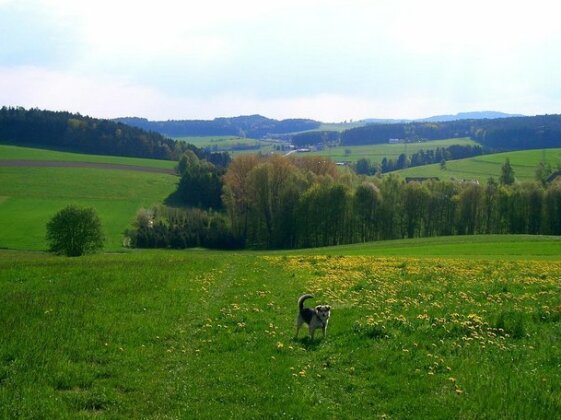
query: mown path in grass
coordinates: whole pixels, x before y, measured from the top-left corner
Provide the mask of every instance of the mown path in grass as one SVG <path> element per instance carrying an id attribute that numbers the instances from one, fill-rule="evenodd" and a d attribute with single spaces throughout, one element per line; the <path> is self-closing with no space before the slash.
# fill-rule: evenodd
<path id="1" fill-rule="evenodd" d="M 99 255 L 74 259 L 0 250 L 0 329 L 4 332 L 0 344 L 0 417 L 70 417 L 93 415 L 132 418 L 156 417 L 201 418 L 377 418 L 555 418 L 561 410 L 561 263 L 554 261 L 482 260 L 471 258 L 427 258 L 229 253 L 196 250 L 187 252 L 158 251 Z M 297 297 L 303 292 L 313 292 L 316 298 L 308 304 L 330 303 L 334 309 L 326 340 L 293 339 Z"/>

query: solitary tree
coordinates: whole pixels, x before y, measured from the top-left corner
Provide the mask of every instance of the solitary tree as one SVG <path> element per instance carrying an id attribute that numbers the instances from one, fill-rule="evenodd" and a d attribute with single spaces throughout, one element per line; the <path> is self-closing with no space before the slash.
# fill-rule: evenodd
<path id="1" fill-rule="evenodd" d="M 89 252 L 94 252 L 103 247 L 104 238 L 100 220 L 94 208 L 82 208 L 70 205 L 57 212 L 47 224 L 47 233 L 46 238 L 49 245 L 49 251 L 58 254 L 69 256 L 80 256 Z"/>
<path id="2" fill-rule="evenodd" d="M 510 163 L 510 162 L 509 158 L 507 158 L 501 168 L 501 174 L 499 180 L 502 186 L 503 185 L 511 185 L 514 183 L 515 179 L 514 171 Z"/>

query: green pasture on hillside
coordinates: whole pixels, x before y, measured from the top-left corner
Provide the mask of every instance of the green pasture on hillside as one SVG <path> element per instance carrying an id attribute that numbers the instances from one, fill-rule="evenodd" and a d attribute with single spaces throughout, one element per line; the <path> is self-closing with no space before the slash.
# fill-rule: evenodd
<path id="1" fill-rule="evenodd" d="M 200 250 L 135 252 L 74 258 L 56 257 L 41 253 L 0 251 L 0 418 L 76 418 L 96 416 L 111 418 L 484 418 L 558 418 L 561 408 L 561 264 L 557 260 L 456 258 L 347 256 L 345 247 L 328 255 L 212 252 Z M 293 338 L 297 297 L 306 292 L 316 295 L 307 305 L 327 303 L 333 307 L 326 339 Z"/>
<path id="2" fill-rule="evenodd" d="M 209 148 L 213 151 L 227 151 L 234 155 L 242 153 L 269 153 L 274 151 L 274 148 L 278 143 L 272 141 L 247 138 L 234 136 L 189 136 L 187 137 L 176 137 L 175 139 L 189 143 L 201 148 Z M 243 150 L 235 150 L 235 148 L 240 145 L 245 146 L 254 146 L 255 148 Z"/>
<path id="3" fill-rule="evenodd" d="M 535 180 L 535 171 L 540 161 L 544 160 L 550 164 L 555 171 L 561 163 L 561 148 L 554 148 L 552 149 L 540 149 L 501 153 L 479 156 L 460 160 L 450 161 L 446 162 L 446 169 L 442 170 L 439 164 L 430 165 L 408 168 L 404 170 L 397 171 L 402 177 L 415 176 L 435 176 L 441 179 L 462 179 L 469 180 L 476 179 L 482 182 L 486 182 L 488 178 L 493 177 L 497 180 L 500 175 L 501 167 L 508 157 L 514 170 L 516 179 L 520 181 L 530 181 Z"/>
<path id="4" fill-rule="evenodd" d="M 441 148 L 448 147 L 452 145 L 474 145 L 479 144 L 468 138 L 452 138 L 454 139 L 437 140 L 422 142 L 395 144 L 389 144 L 389 143 L 359 146 L 341 146 L 325 149 L 320 151 L 307 153 L 307 154 L 314 155 L 326 156 L 335 161 L 342 161 L 355 162 L 362 158 L 370 159 L 374 163 L 380 163 L 384 157 L 396 160 L 400 154 L 405 153 L 409 156 L 421 150 L 433 150 L 439 147 Z"/>
<path id="5" fill-rule="evenodd" d="M 142 166 L 169 169 L 173 169 L 177 165 L 177 161 L 124 157 L 83 154 L 57 151 L 45 149 L 24 147 L 12 145 L 4 145 L 0 144 L 0 160 L 53 160 L 60 161 L 83 162 L 118 164 Z"/>
<path id="6" fill-rule="evenodd" d="M 130 226 L 138 209 L 160 203 L 175 189 L 178 178 L 172 175 L 116 170 L 105 170 L 86 168 L 64 168 L 0 167 L 0 248 L 41 250 L 46 248 L 45 237 L 45 227 L 48 220 L 60 209 L 70 204 L 93 207 L 98 211 L 107 238 L 106 249 L 113 250 L 119 249 L 122 245 L 123 231 Z"/>

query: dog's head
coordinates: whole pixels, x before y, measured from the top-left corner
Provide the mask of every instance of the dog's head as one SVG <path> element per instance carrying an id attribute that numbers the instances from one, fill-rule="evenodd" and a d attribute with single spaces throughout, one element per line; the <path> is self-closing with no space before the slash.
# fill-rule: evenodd
<path id="1" fill-rule="evenodd" d="M 315 307 L 315 311 L 317 315 L 324 324 L 329 318 L 330 316 L 330 311 L 331 309 L 329 305 L 319 305 Z"/>

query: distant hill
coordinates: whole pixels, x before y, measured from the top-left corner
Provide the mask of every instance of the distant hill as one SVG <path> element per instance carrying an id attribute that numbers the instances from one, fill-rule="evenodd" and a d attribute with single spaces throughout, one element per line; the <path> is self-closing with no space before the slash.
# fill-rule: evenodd
<path id="1" fill-rule="evenodd" d="M 430 121 L 387 124 L 373 124 L 348 130 L 342 133 L 341 138 L 342 145 L 359 145 L 387 143 L 391 139 L 404 139 L 409 141 L 424 140 L 436 140 L 463 137 L 468 137 L 480 143 L 488 150 L 501 151 L 561 147 L 561 115 L 544 115 L 529 117 L 513 117 L 490 119 L 469 119 L 438 122 Z"/>
<path id="2" fill-rule="evenodd" d="M 279 120 L 268 118 L 258 114 L 254 115 L 231 117 L 222 117 L 211 120 L 180 120 L 152 121 L 144 118 L 134 117 L 117 118 L 113 121 L 118 122 L 171 137 L 208 136 L 235 136 L 259 139 L 270 137 L 296 138 L 297 142 L 311 141 L 318 137 L 331 137 L 335 136 L 332 131 L 343 131 L 371 124 L 383 125 L 392 124 L 402 124 L 416 122 L 450 121 L 468 119 L 484 119 L 509 117 L 514 115 L 491 111 L 471 112 L 449 115 L 435 116 L 417 120 L 393 119 L 382 119 L 372 118 L 353 122 L 335 123 L 324 123 L 309 119 L 289 119 Z M 305 133 L 311 131 L 330 132 L 326 134 L 316 134 L 305 137 L 298 137 L 300 133 Z"/>
<path id="3" fill-rule="evenodd" d="M 24 146 L 39 146 L 83 153 L 176 160 L 187 150 L 191 150 L 200 158 L 204 158 L 220 165 L 226 165 L 230 157 L 226 154 L 211 154 L 187 143 L 173 140 L 153 131 L 149 132 L 139 128 L 108 120 L 94 118 L 66 112 L 57 112 L 35 109 L 27 110 L 23 108 L 1 107 L 0 112 L 0 143 L 6 143 Z"/>
<path id="4" fill-rule="evenodd" d="M 364 119 L 360 121 L 366 124 L 400 124 L 412 122 L 415 120 L 401 119 L 389 119 L 371 118 L 367 118 L 369 119 Z"/>
<path id="5" fill-rule="evenodd" d="M 421 119 L 414 120 L 420 122 L 441 122 L 461 120 L 467 120 L 471 119 L 475 120 L 480 119 L 496 119 L 500 118 L 521 117 L 525 116 L 521 114 L 509 114 L 501 112 L 493 111 L 477 111 L 475 112 L 463 112 L 452 115 L 439 115 Z"/>
<path id="6" fill-rule="evenodd" d="M 522 117 L 522 114 L 511 114 L 495 111 L 476 111 L 474 112 L 462 112 L 455 114 L 438 115 L 419 119 L 383 119 L 373 118 L 361 120 L 363 122 L 367 124 L 402 124 L 416 122 L 441 122 L 462 120 L 471 119 L 477 120 L 478 119 L 492 119 L 516 117 Z"/>
<path id="7" fill-rule="evenodd" d="M 152 121 L 142 118 L 133 117 L 119 118 L 114 121 L 173 137 L 202 136 L 236 136 L 254 138 L 263 138 L 268 136 L 313 130 L 320 127 L 320 122 L 308 119 L 291 119 L 279 120 L 267 118 L 260 115 L 216 118 L 212 120 L 182 120 Z"/>

